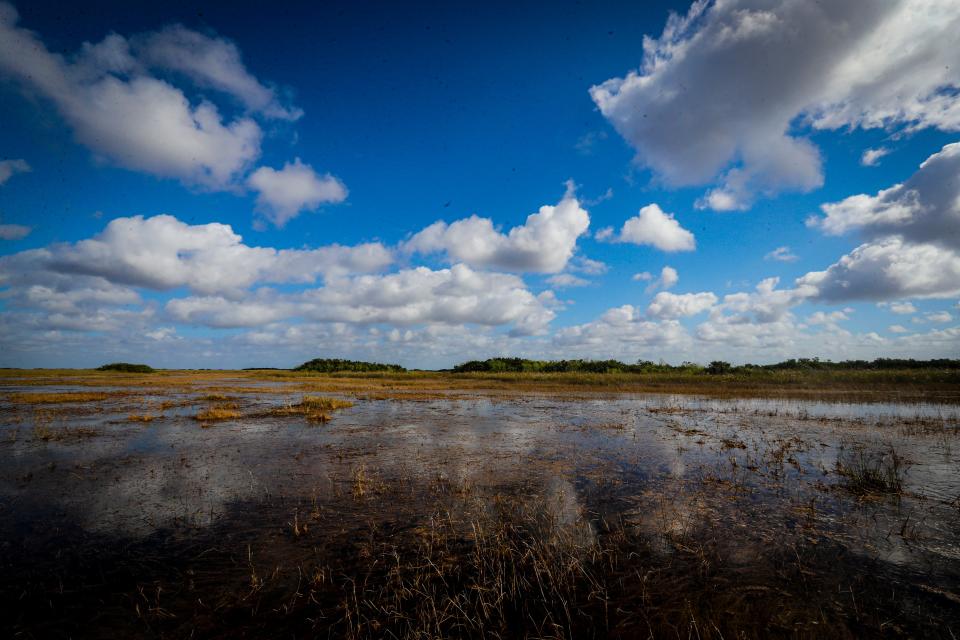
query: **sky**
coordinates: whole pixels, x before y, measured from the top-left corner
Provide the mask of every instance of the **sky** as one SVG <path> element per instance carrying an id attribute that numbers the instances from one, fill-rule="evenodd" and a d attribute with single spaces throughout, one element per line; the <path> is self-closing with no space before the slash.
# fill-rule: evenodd
<path id="1" fill-rule="evenodd" d="M 960 5 L 953 0 L 821 3 L 798 0 L 723 0 L 689 3 L 416 3 L 305 3 L 278 7 L 257 3 L 0 2 L 0 367 L 88 367 L 119 360 L 182 368 L 289 367 L 315 357 L 345 357 L 430 369 L 495 356 L 758 363 L 801 357 L 844 359 L 960 357 L 960 47 Z"/>

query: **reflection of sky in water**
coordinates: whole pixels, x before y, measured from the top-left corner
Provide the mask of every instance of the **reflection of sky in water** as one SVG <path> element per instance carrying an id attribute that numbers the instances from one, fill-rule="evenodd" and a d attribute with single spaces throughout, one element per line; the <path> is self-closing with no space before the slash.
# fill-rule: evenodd
<path id="1" fill-rule="evenodd" d="M 202 527 L 225 517 L 234 503 L 283 496 L 293 501 L 324 497 L 345 489 L 358 464 L 385 481 L 407 478 L 426 483 L 437 477 L 458 487 L 477 486 L 493 491 L 517 482 L 535 486 L 544 509 L 551 509 L 558 527 L 579 527 L 584 509 L 599 512 L 610 497 L 622 500 L 622 510 L 665 539 L 691 534 L 707 523 L 745 536 L 775 536 L 804 517 L 798 507 L 813 502 L 812 517 L 823 531 L 851 548 L 902 564 L 935 558 L 958 561 L 960 510 L 945 504 L 960 496 L 960 441 L 955 432 L 959 408 L 920 404 L 836 404 L 790 400 L 721 400 L 669 395 L 566 400 L 535 396 L 493 400 L 482 398 L 407 402 L 372 400 L 338 412 L 330 423 L 310 427 L 298 418 L 247 418 L 202 428 L 191 417 L 199 405 L 164 409 L 164 418 L 147 425 L 125 422 L 128 412 L 155 407 L 168 396 L 130 397 L 108 402 L 104 413 L 85 413 L 74 419 L 52 418 L 51 429 L 97 427 L 97 435 L 42 442 L 31 437 L 33 409 L 0 404 L 0 500 L 17 507 L 4 509 L 0 517 L 28 522 L 37 506 L 52 507 L 90 531 L 138 536 L 178 524 Z M 836 484 L 835 467 L 840 446 L 875 451 L 891 446 L 911 462 L 905 479 L 907 491 L 929 499 L 880 500 L 861 505 L 841 492 L 816 489 L 815 483 Z M 897 418 L 942 420 L 946 433 L 910 434 L 891 424 Z M 287 395 L 241 396 L 241 408 L 249 414 L 291 399 Z M 906 513 L 922 535 L 911 541 L 889 533 L 901 527 Z M 588 526 L 576 535 L 593 535 Z"/>

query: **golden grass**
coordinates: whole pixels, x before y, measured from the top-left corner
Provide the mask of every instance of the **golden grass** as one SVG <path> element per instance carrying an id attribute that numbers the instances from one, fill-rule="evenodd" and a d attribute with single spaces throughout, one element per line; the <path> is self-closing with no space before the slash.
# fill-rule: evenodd
<path id="1" fill-rule="evenodd" d="M 157 391 L 204 392 L 211 396 L 223 394 L 334 393 L 385 399 L 426 399 L 447 397 L 455 393 L 480 394 L 509 397 L 529 393 L 537 393 L 563 396 L 632 393 L 676 393 L 710 395 L 720 397 L 787 397 L 850 401 L 930 401 L 960 404 L 960 372 L 933 370 L 907 371 L 768 371 L 714 376 L 681 372 L 640 374 L 630 373 L 593 374 L 581 373 L 464 373 L 412 371 L 404 373 L 337 373 L 325 374 L 285 371 L 209 371 L 175 370 L 161 371 L 149 376 L 86 370 L 7 370 L 0 386 L 18 386 L 67 385 L 93 387 L 105 386 Z"/>
<path id="2" fill-rule="evenodd" d="M 127 416 L 127 421 L 132 422 L 149 423 L 153 421 L 162 416 L 146 414 L 138 414 L 132 413 Z"/>
<path id="3" fill-rule="evenodd" d="M 206 408 L 197 413 L 194 419 L 204 422 L 209 422 L 227 420 L 239 418 L 242 414 L 237 410 L 236 405 L 228 404 L 230 405 L 220 405 Z"/>
<path id="4" fill-rule="evenodd" d="M 231 397 L 220 393 L 211 393 L 201 397 L 200 400 L 204 401 L 213 402 L 225 401 L 235 399 Z"/>
<path id="5" fill-rule="evenodd" d="M 353 407 L 354 403 L 350 401 L 333 398 L 317 396 L 304 396 L 298 404 L 289 404 L 273 408 L 266 412 L 266 415 L 279 417 L 294 416 L 305 416 L 309 421 L 318 422 L 327 422 L 332 418 L 328 412 L 339 409 Z"/>
<path id="6" fill-rule="evenodd" d="M 105 400 L 109 395 L 105 393 L 79 392 L 49 393 L 36 393 L 27 392 L 23 393 L 15 393 L 8 396 L 13 403 L 38 405 L 43 404 L 72 403 L 87 402 L 96 402 Z"/>
<path id="7" fill-rule="evenodd" d="M 315 396 L 304 396 L 299 406 L 313 411 L 320 410 L 326 411 L 347 408 L 354 406 L 354 402 L 334 398 Z"/>

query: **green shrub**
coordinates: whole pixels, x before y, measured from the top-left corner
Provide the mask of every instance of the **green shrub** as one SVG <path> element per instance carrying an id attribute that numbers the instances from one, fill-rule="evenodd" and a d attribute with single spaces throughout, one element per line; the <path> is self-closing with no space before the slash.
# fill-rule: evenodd
<path id="1" fill-rule="evenodd" d="M 151 367 L 145 364 L 138 364 L 124 363 L 112 363 L 103 365 L 96 370 L 101 371 L 115 371 L 131 373 L 153 373 L 155 370 Z"/>
<path id="2" fill-rule="evenodd" d="M 325 373 L 339 372 L 343 371 L 350 372 L 403 372 L 407 370 L 403 367 L 396 364 L 386 364 L 347 360 L 343 359 L 329 359 L 317 358 L 304 363 L 294 369 L 294 371 L 303 371 Z"/>

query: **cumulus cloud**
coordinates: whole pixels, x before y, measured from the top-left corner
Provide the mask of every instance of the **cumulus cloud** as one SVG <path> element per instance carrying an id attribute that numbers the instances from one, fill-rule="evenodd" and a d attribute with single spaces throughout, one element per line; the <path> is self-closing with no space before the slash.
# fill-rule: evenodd
<path id="1" fill-rule="evenodd" d="M 818 311 L 805 318 L 805 322 L 809 325 L 834 325 L 839 322 L 850 320 L 847 312 L 840 310 L 830 312 Z"/>
<path id="2" fill-rule="evenodd" d="M 905 297 L 922 298 L 937 298 L 952 297 L 960 294 L 960 256 L 954 251 L 932 244 L 907 244 L 898 235 L 859 246 L 824 271 L 811 272 L 798 279 L 798 283 L 817 289 L 816 297 L 824 301 L 862 300 L 881 300 Z"/>
<path id="3" fill-rule="evenodd" d="M 309 283 L 320 277 L 381 270 L 392 262 L 392 254 L 378 242 L 350 247 L 335 245 L 313 249 L 280 249 L 247 246 L 229 225 L 217 223 L 190 226 L 167 214 L 146 218 L 139 216 L 114 219 L 99 235 L 71 244 L 59 244 L 0 257 L 0 285 L 30 282 L 45 283 L 83 276 L 100 278 L 111 283 L 160 290 L 170 290 L 185 287 L 202 294 L 237 295 L 257 282 L 286 283 Z"/>
<path id="4" fill-rule="evenodd" d="M 793 254 L 790 248 L 786 246 L 781 246 L 768 253 L 764 257 L 765 260 L 771 260 L 785 262 L 793 262 L 799 259 L 795 254 Z"/>
<path id="5" fill-rule="evenodd" d="M 567 193 L 556 206 L 543 205 L 538 212 L 528 216 L 524 225 L 515 227 L 505 234 L 498 231 L 490 219 L 473 216 L 450 223 L 439 221 L 420 231 L 403 244 L 405 252 L 426 254 L 443 253 L 449 261 L 466 263 L 472 266 L 497 268 L 517 272 L 557 273 L 563 270 L 574 253 L 578 238 L 586 232 L 590 221 L 589 214 L 575 197 L 572 184 L 568 184 Z"/>
<path id="6" fill-rule="evenodd" d="M 924 314 L 924 317 L 927 322 L 940 323 L 947 323 L 953 321 L 953 317 L 949 312 L 945 311 L 940 311 L 938 312 L 929 312 Z"/>
<path id="7" fill-rule="evenodd" d="M 652 275 L 646 272 L 635 274 L 632 279 L 635 281 L 650 281 L 650 284 L 646 287 L 645 292 L 650 293 L 658 289 L 668 290 L 677 284 L 679 280 L 679 276 L 677 270 L 669 266 L 664 266 L 658 278 L 654 279 Z"/>
<path id="8" fill-rule="evenodd" d="M 794 129 L 797 122 L 818 129 L 899 127 L 911 130 L 932 126 L 948 131 L 960 130 L 960 107 L 954 96 L 960 84 L 960 51 L 952 43 L 960 25 L 960 7 L 951 0 L 906 0 L 895 3 L 861 1 L 816 4 L 805 0 L 730 0 L 719 3 L 695 2 L 685 17 L 672 14 L 659 38 L 644 37 L 641 69 L 591 87 L 590 94 L 602 113 L 637 152 L 637 160 L 671 187 L 720 183 L 706 194 L 700 204 L 718 210 L 747 209 L 758 195 L 770 196 L 783 191 L 808 191 L 823 185 L 822 162 L 818 148 Z"/>
<path id="9" fill-rule="evenodd" d="M 869 148 L 865 150 L 861 156 L 860 163 L 864 166 L 875 166 L 879 164 L 880 159 L 889 154 L 891 150 L 883 146 L 878 148 Z"/>
<path id="10" fill-rule="evenodd" d="M 717 303 L 717 297 L 711 292 L 676 294 L 665 292 L 659 292 L 647 309 L 647 315 L 652 318 L 662 319 L 667 318 L 671 319 L 694 316 L 710 309 Z"/>
<path id="11" fill-rule="evenodd" d="M 581 255 L 573 258 L 569 265 L 569 269 L 574 272 L 590 275 L 602 275 L 608 271 L 608 266 L 604 263 L 600 261 L 591 259 Z"/>
<path id="12" fill-rule="evenodd" d="M 556 314 L 528 290 L 521 279 L 514 275 L 476 271 L 459 263 L 449 269 L 433 270 L 424 267 L 402 270 L 394 274 L 331 278 L 323 287 L 309 289 L 296 294 L 280 294 L 266 289 L 244 299 L 232 300 L 219 296 L 192 297 L 170 300 L 165 309 L 179 321 L 215 327 L 247 327 L 260 326 L 282 319 L 304 318 L 312 321 L 369 324 L 415 325 L 436 323 L 454 325 L 469 323 L 488 326 L 511 325 L 514 335 L 527 335 L 542 332 Z"/>
<path id="13" fill-rule="evenodd" d="M 960 293 L 960 143 L 951 143 L 926 159 L 908 180 L 872 195 L 861 194 L 821 206 L 823 217 L 812 217 L 807 223 L 833 236 L 856 230 L 866 241 L 824 271 L 809 273 L 801 279 L 803 283 L 815 286 L 820 290 L 819 297 L 825 300 L 859 299 L 888 300 L 900 298 L 937 298 L 952 297 Z"/>
<path id="14" fill-rule="evenodd" d="M 0 73 L 19 81 L 25 88 L 50 100 L 72 127 L 78 140 L 100 155 L 121 166 L 212 188 L 226 188 L 259 155 L 261 130 L 252 119 L 245 116 L 225 123 L 214 104 L 206 101 L 193 106 L 183 92 L 169 83 L 139 71 L 125 38 L 113 34 L 98 45 L 86 45 L 73 62 L 51 52 L 35 34 L 17 26 L 17 12 L 11 5 L 3 2 L 0 6 Z"/>
<path id="15" fill-rule="evenodd" d="M 691 251 L 696 247 L 695 239 L 692 233 L 681 227 L 680 223 L 675 219 L 673 214 L 664 212 L 657 204 L 650 204 L 640 209 L 639 214 L 625 221 L 619 233 L 614 235 L 612 231 L 606 234 L 598 234 L 596 239 L 607 239 L 618 242 L 652 246 L 666 252 Z"/>
<path id="16" fill-rule="evenodd" d="M 897 324 L 888 326 L 888 330 L 892 333 L 902 334 L 905 333 L 909 333 L 909 330 L 901 325 Z"/>
<path id="17" fill-rule="evenodd" d="M 689 342 L 689 336 L 684 328 L 675 320 L 652 321 L 645 319 L 641 310 L 631 305 L 625 305 L 608 310 L 597 321 L 563 328 L 556 331 L 552 339 L 553 344 L 566 350 L 585 350 L 589 352 L 608 354 L 619 354 L 625 350 L 633 356 L 652 348 L 678 347 Z"/>
<path id="18" fill-rule="evenodd" d="M 24 159 L 10 159 L 0 161 L 0 186 L 4 185 L 12 176 L 17 174 L 32 171 L 30 166 Z"/>
<path id="19" fill-rule="evenodd" d="M 176 323 L 215 328 L 255 328 L 290 322 L 417 327 L 434 325 L 502 328 L 513 336 L 541 335 L 555 316 L 556 298 L 550 290 L 534 295 L 518 275 L 477 270 L 460 263 L 446 269 L 410 268 L 387 274 L 377 273 L 392 264 L 393 254 L 377 242 L 352 246 L 331 245 L 312 249 L 282 249 L 247 246 L 228 224 L 189 225 L 167 214 L 148 218 L 140 216 L 112 220 L 100 234 L 72 244 L 61 243 L 0 257 L 0 291 L 12 333 L 108 331 L 128 333 L 136 328 L 153 342 L 174 339 L 162 329 Z M 173 292 L 162 308 L 141 290 Z M 280 290 L 267 285 L 290 285 Z"/>
<path id="20" fill-rule="evenodd" d="M 587 280 L 568 273 L 562 273 L 551 276 L 546 281 L 552 286 L 559 289 L 573 287 L 581 287 L 589 285 L 590 281 Z"/>
<path id="21" fill-rule="evenodd" d="M 282 104 L 275 89 L 259 81 L 244 67 L 238 47 L 230 41 L 174 25 L 161 30 L 127 37 L 112 33 L 98 43 L 86 43 L 70 58 L 49 51 L 39 36 L 19 26 L 17 12 L 10 4 L 0 1 L 0 76 L 15 80 L 29 92 L 49 100 L 71 127 L 77 140 L 101 158 L 119 166 L 213 190 L 242 191 L 243 178 L 260 155 L 263 132 L 254 117 L 294 121 L 303 114 L 300 109 Z M 305 209 L 313 209 L 323 202 L 341 202 L 346 196 L 345 186 L 330 175 L 320 176 L 298 160 L 278 171 L 263 166 L 250 176 L 250 186 L 260 192 L 259 205 L 273 221 L 281 223 Z M 246 112 L 234 118 L 224 117 L 216 105 L 206 98 L 191 102 L 184 90 L 172 84 L 171 74 L 187 79 L 201 89 L 210 89 L 237 100 Z M 12 164 L 0 163 L 0 185 L 9 177 L 9 172 L 25 169 L 20 159 Z"/>
<path id="22" fill-rule="evenodd" d="M 293 163 L 286 163 L 280 171 L 269 167 L 260 167 L 250 175 L 247 181 L 248 186 L 258 192 L 257 203 L 259 209 L 275 224 L 280 228 L 302 212 L 316 210 L 321 204 L 342 202 L 347 196 L 347 189 L 341 181 L 329 174 L 319 176 L 311 166 L 303 163 L 297 157 Z"/>
<path id="23" fill-rule="evenodd" d="M 154 33 L 149 33 L 134 37 L 131 43 L 139 61 L 146 66 L 170 70 L 184 74 L 201 86 L 216 89 L 237 98 L 248 110 L 259 113 L 267 117 L 295 121 L 304 114 L 300 108 L 282 105 L 274 89 L 263 84 L 248 71 L 242 61 L 240 51 L 234 43 L 219 37 L 213 37 L 188 29 L 181 25 L 174 25 Z"/>
<path id="24" fill-rule="evenodd" d="M 893 302 L 888 305 L 891 311 L 896 314 L 913 314 L 917 312 L 917 308 L 910 302 Z M 883 306 L 887 306 L 887 303 L 879 303 Z"/>
<path id="25" fill-rule="evenodd" d="M 898 235 L 908 242 L 929 242 L 960 250 L 960 143 L 950 143 L 926 159 L 908 180 L 872 195 L 861 194 L 852 196 L 838 202 L 820 205 L 824 217 L 811 219 L 810 224 L 831 235 L 838 235 L 854 230 L 869 238 Z"/>

